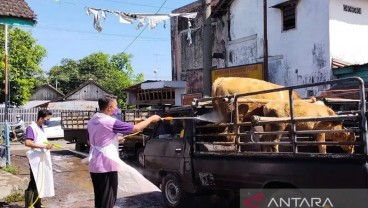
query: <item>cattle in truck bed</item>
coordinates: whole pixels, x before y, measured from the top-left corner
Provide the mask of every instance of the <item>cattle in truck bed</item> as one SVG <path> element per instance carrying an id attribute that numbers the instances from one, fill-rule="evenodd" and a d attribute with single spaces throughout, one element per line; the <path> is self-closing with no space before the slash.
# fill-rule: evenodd
<path id="1" fill-rule="evenodd" d="M 212 86 L 212 97 L 220 97 L 228 95 L 254 92 L 274 89 L 283 88 L 284 86 L 279 85 L 268 82 L 261 80 L 251 78 L 231 77 L 222 77 L 215 80 Z M 289 91 L 285 90 L 275 92 L 258 94 L 240 97 L 244 102 L 248 101 L 248 103 L 241 104 L 239 107 L 239 115 L 242 115 L 242 119 L 248 118 L 252 115 L 257 114 L 257 111 L 260 105 L 263 104 L 269 100 L 289 100 Z M 221 98 L 215 98 L 213 104 L 215 110 L 220 113 L 222 118 L 224 118 L 224 122 L 229 122 L 231 118 L 228 116 L 235 110 L 229 106 L 229 101 L 225 99 Z M 300 97 L 294 90 L 292 93 L 294 100 L 300 99 Z M 252 101 L 253 99 L 264 100 L 259 102 L 257 101 Z"/>
<path id="2" fill-rule="evenodd" d="M 312 117 L 316 118 L 321 117 L 328 117 L 337 116 L 335 112 L 330 108 L 326 106 L 322 105 L 317 105 L 313 103 L 309 103 L 298 100 L 294 102 L 294 117 Z M 306 122 L 296 122 L 296 130 L 342 130 L 343 127 L 340 121 L 310 121 Z M 271 101 L 264 106 L 263 110 L 266 117 L 290 117 L 290 103 L 283 101 Z M 331 133 L 320 133 L 316 134 L 316 141 L 321 142 L 325 142 L 325 140 L 338 141 L 346 141 L 355 142 L 356 138 L 354 132 L 335 132 Z M 276 122 L 274 123 L 265 125 L 265 131 L 284 131 L 290 128 L 290 123 Z M 277 135 L 267 135 L 263 137 L 265 141 L 269 141 L 280 142 L 281 134 Z M 263 146 L 263 151 L 274 152 L 278 152 L 278 145 L 268 146 Z M 354 145 L 341 145 L 342 149 L 348 153 L 354 153 Z M 326 145 L 321 144 L 319 147 L 319 153 L 326 153 Z"/>

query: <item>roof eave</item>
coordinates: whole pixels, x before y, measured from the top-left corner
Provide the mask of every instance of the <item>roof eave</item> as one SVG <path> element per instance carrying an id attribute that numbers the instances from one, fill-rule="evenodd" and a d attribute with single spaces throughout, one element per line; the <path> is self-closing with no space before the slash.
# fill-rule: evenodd
<path id="1" fill-rule="evenodd" d="M 0 16 L 0 24 L 13 25 L 11 26 L 15 25 L 24 26 L 33 26 L 37 23 L 36 19 L 32 19 L 16 17 L 8 16 Z"/>

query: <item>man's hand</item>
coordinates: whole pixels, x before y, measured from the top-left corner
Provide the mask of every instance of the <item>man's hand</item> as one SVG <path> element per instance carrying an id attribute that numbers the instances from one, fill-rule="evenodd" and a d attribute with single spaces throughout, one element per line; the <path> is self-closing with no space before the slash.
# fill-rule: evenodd
<path id="1" fill-rule="evenodd" d="M 153 115 L 149 117 L 150 121 L 153 122 L 157 122 L 161 120 L 161 117 L 157 115 Z"/>
<path id="2" fill-rule="evenodd" d="M 124 143 L 125 139 L 126 138 L 122 136 L 118 136 L 117 138 L 119 143 Z"/>
<path id="3" fill-rule="evenodd" d="M 134 133 L 140 131 L 141 131 L 152 123 L 155 123 L 161 120 L 161 117 L 157 115 L 153 115 L 151 116 L 147 119 L 134 125 L 132 132 Z"/>
<path id="4" fill-rule="evenodd" d="M 45 148 L 48 149 L 52 149 L 54 145 L 55 144 L 47 144 Z"/>

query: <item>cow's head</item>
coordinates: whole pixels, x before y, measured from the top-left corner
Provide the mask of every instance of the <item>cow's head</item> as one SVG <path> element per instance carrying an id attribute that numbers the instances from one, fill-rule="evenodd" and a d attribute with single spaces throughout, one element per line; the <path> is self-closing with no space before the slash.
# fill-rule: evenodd
<path id="1" fill-rule="evenodd" d="M 228 98 L 223 98 L 217 97 L 213 99 L 213 106 L 215 111 L 220 115 L 222 119 L 223 117 L 222 122 L 226 122 L 226 123 L 231 121 L 231 118 L 228 116 L 230 116 L 232 111 L 233 111 L 233 106 L 230 102 Z"/>
<path id="2" fill-rule="evenodd" d="M 353 132 L 343 132 L 342 138 L 344 141 L 351 142 L 355 142 L 356 140 L 355 133 Z M 342 145 L 341 148 L 346 152 L 352 154 L 354 153 L 354 145 Z"/>

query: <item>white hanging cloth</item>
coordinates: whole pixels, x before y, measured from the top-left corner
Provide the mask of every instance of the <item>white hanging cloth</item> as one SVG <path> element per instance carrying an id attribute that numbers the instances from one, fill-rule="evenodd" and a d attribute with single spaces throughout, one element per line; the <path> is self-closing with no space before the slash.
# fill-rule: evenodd
<path id="1" fill-rule="evenodd" d="M 105 12 L 107 11 L 102 10 L 97 10 L 92 8 L 88 8 L 86 9 L 87 15 L 93 14 L 94 19 L 93 24 L 94 28 L 99 32 L 103 31 L 102 30 L 101 18 L 102 20 L 106 19 L 106 14 Z M 99 12 L 101 11 L 102 13 L 100 16 Z"/>
<path id="2" fill-rule="evenodd" d="M 119 22 L 125 24 L 132 24 L 134 20 L 134 18 L 130 17 L 123 13 L 119 13 Z"/>
<path id="3" fill-rule="evenodd" d="M 158 23 L 164 23 L 168 20 L 170 19 L 169 15 L 156 15 L 152 16 L 148 16 L 146 17 L 148 20 L 149 28 L 152 29 L 156 28 Z"/>
<path id="4" fill-rule="evenodd" d="M 137 30 L 144 26 L 145 26 L 145 22 L 143 21 L 145 21 L 145 17 L 143 16 L 138 16 L 137 18 L 139 22 L 137 26 L 136 27 Z"/>
<path id="5" fill-rule="evenodd" d="M 168 20 L 172 17 L 177 17 L 179 16 L 188 19 L 188 26 L 187 39 L 190 45 L 192 44 L 192 40 L 191 33 L 192 32 L 191 27 L 192 26 L 190 20 L 196 18 L 197 13 L 182 13 L 160 14 L 140 14 L 120 12 L 107 10 L 97 9 L 91 8 L 87 8 L 87 15 L 93 14 L 94 20 L 93 24 L 95 29 L 99 32 L 103 31 L 102 30 L 102 25 L 101 20 L 106 20 L 106 13 L 108 12 L 119 16 L 119 22 L 123 24 L 133 24 L 135 20 L 139 21 L 136 27 L 137 30 L 148 24 L 150 30 L 156 28 L 159 23 L 163 23 L 165 29 Z M 148 23 L 144 22 L 147 20 Z"/>
<path id="6" fill-rule="evenodd" d="M 189 45 L 193 44 L 192 43 L 192 39 L 191 32 L 192 32 L 191 27 L 192 26 L 189 18 L 188 21 L 188 26 L 187 35 L 187 39 L 185 39 L 189 41 Z"/>

